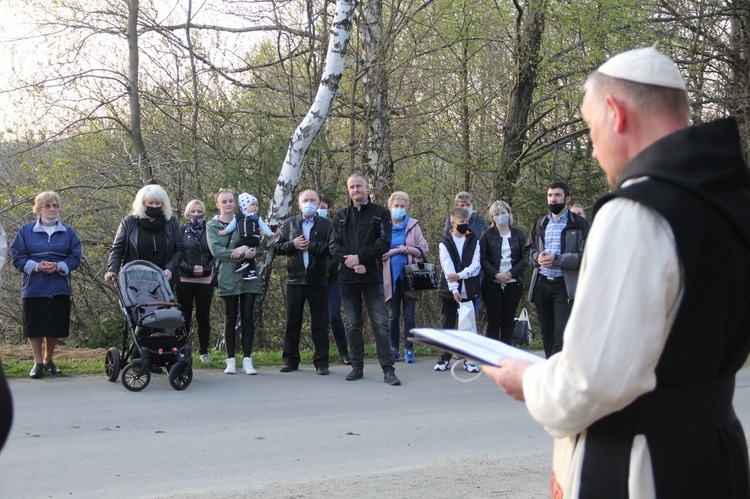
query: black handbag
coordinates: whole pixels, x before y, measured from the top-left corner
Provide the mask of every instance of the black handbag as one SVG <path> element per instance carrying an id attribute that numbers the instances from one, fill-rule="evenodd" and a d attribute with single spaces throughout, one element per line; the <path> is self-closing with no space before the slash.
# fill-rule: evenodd
<path id="1" fill-rule="evenodd" d="M 423 261 L 418 263 L 408 264 L 403 266 L 404 280 L 404 289 L 407 291 L 414 291 L 438 289 L 438 279 L 436 273 L 436 265 L 428 262 L 425 257 L 424 252 L 420 249 L 421 256 Z"/>

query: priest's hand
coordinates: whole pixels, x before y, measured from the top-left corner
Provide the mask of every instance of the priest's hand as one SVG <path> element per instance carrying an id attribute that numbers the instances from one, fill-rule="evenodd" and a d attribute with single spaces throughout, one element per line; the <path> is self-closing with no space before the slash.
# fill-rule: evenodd
<path id="1" fill-rule="evenodd" d="M 523 374 L 528 367 L 532 365 L 530 362 L 519 359 L 504 359 L 500 361 L 500 367 L 496 367 L 487 365 L 483 365 L 482 371 L 491 379 L 506 393 L 515 399 L 520 401 L 524 401 L 523 388 Z"/>

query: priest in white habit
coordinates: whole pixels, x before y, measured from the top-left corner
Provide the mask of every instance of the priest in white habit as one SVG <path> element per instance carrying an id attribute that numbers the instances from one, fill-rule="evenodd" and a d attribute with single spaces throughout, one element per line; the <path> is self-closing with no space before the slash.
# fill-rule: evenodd
<path id="1" fill-rule="evenodd" d="M 553 461 L 552 496 L 570 498 L 749 498 L 750 490 L 747 442 L 732 405 L 736 372 L 747 363 L 750 341 L 750 175 L 744 161 L 737 124 L 732 118 L 690 126 L 687 88 L 673 60 L 651 47 L 621 53 L 606 62 L 585 81 L 582 115 L 589 127 L 595 157 L 614 190 L 596 203 L 594 219 L 583 258 L 576 299 L 565 333 L 563 351 L 536 365 L 514 359 L 501 360 L 499 369 L 485 366 L 484 371 L 508 394 L 525 402 L 531 415 L 556 439 Z"/>

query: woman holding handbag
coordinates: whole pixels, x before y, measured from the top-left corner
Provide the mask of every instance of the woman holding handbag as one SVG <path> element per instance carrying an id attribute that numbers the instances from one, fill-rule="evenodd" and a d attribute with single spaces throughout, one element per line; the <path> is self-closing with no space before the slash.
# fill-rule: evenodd
<path id="1" fill-rule="evenodd" d="M 511 208 L 506 202 L 499 200 L 493 203 L 488 211 L 488 219 L 491 223 L 487 230 L 481 235 L 480 244 L 482 275 L 481 289 L 482 299 L 486 307 L 488 320 L 486 336 L 512 345 L 515 314 L 521 299 L 525 272 L 527 262 L 523 255 L 527 237 L 523 231 L 512 226 L 513 218 Z"/>
<path id="2" fill-rule="evenodd" d="M 405 357 L 405 363 L 414 363 L 413 343 L 408 339 L 409 331 L 416 326 L 416 302 L 421 296 L 421 291 L 406 291 L 403 271 L 403 266 L 424 260 L 424 253 L 428 252 L 428 246 L 417 220 L 409 217 L 406 213 L 409 206 L 409 197 L 407 193 L 400 191 L 393 192 L 388 201 L 388 207 L 391 213 L 392 228 L 391 249 L 383 255 L 383 277 L 385 301 L 389 312 L 389 321 L 391 341 L 391 349 L 395 361 L 400 359 L 399 347 L 401 335 L 400 324 L 401 314 L 403 309 Z"/>

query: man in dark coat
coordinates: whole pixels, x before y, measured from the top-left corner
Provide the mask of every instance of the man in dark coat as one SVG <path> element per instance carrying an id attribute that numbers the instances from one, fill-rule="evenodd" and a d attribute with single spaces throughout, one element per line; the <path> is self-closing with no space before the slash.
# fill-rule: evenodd
<path id="1" fill-rule="evenodd" d="M 382 257 L 390 249 L 392 229 L 390 212 L 385 208 L 372 202 L 369 197 L 369 186 L 366 177 L 360 173 L 354 173 L 348 178 L 347 186 L 351 204 L 336 214 L 330 245 L 331 255 L 340 259 L 339 278 L 342 301 L 347 319 L 347 334 L 353 370 L 345 378 L 351 382 L 363 378 L 364 342 L 362 331 L 363 301 L 367 308 L 375 337 L 378 359 L 384 374 L 384 382 L 396 386 L 401 384 L 395 373 L 393 356 L 390 347 L 390 332 L 388 326 L 383 284 Z"/>

